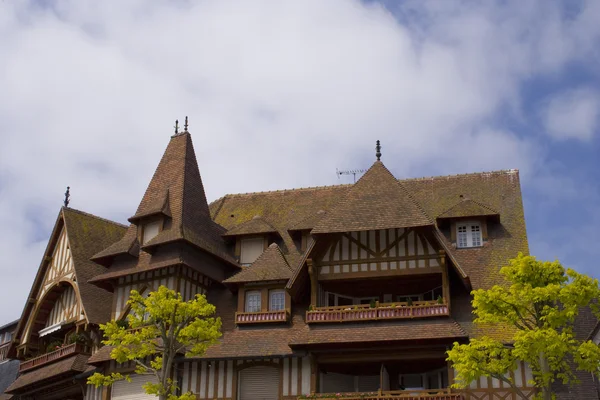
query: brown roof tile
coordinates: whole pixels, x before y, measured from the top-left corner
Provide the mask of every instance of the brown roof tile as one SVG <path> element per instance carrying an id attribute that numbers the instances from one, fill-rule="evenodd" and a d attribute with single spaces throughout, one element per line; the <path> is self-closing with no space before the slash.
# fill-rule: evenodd
<path id="1" fill-rule="evenodd" d="M 371 230 L 406 227 L 413 227 L 433 225 L 433 221 L 413 198 L 410 193 L 389 171 L 380 161 L 376 161 L 373 165 L 360 179 L 323 218 L 311 232 L 312 234 Z"/>
<path id="2" fill-rule="evenodd" d="M 262 217 L 257 215 L 250 220 L 245 222 L 230 229 L 224 234 L 222 236 L 226 237 L 239 236 L 253 234 L 258 234 L 277 233 L 277 230 Z"/>
<path id="3" fill-rule="evenodd" d="M 488 216 L 494 216 L 499 214 L 498 212 L 483 204 L 477 201 L 470 199 L 463 199 L 453 206 L 444 212 L 437 216 L 438 219 L 443 218 L 460 218 L 465 217 Z"/>
<path id="4" fill-rule="evenodd" d="M 389 322 L 384 324 L 374 323 L 326 325 L 306 328 L 289 343 L 291 347 L 321 344 L 350 344 L 378 342 L 382 343 L 404 341 L 466 338 L 467 334 L 455 320 L 448 318 Z"/>
<path id="5" fill-rule="evenodd" d="M 323 210 L 320 210 L 315 213 L 313 213 L 306 218 L 300 221 L 289 228 L 288 231 L 292 232 L 295 231 L 312 230 L 325 215 L 327 211 Z"/>
<path id="6" fill-rule="evenodd" d="M 17 394 L 33 384 L 37 384 L 52 379 L 57 379 L 62 376 L 66 376 L 83 372 L 87 366 L 88 355 L 77 355 L 72 357 L 57 361 L 29 372 L 23 374 L 18 377 L 6 391 L 8 393 Z"/>
<path id="7" fill-rule="evenodd" d="M 224 281 L 224 283 L 241 283 L 262 281 L 287 280 L 292 276 L 293 271 L 283 255 L 278 245 L 273 242 L 258 258 L 251 266 L 244 268 L 240 272 Z"/>

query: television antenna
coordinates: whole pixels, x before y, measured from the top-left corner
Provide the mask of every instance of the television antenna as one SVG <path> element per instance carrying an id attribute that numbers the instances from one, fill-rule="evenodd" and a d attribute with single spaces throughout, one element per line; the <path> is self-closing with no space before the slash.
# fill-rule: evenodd
<path id="1" fill-rule="evenodd" d="M 338 178 L 339 179 L 341 175 L 353 175 L 354 179 L 354 183 L 356 183 L 356 175 L 359 174 L 366 172 L 366 170 L 364 169 L 344 170 L 338 170 L 336 167 L 336 174 Z"/>

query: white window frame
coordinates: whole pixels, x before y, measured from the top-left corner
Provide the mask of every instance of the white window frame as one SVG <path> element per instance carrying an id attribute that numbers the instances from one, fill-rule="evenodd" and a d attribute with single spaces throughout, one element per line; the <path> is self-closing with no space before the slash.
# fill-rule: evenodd
<path id="1" fill-rule="evenodd" d="M 456 223 L 456 244 L 457 248 L 466 248 L 481 247 L 483 243 L 482 230 L 482 223 L 475 221 L 469 221 L 465 222 Z"/>
<path id="2" fill-rule="evenodd" d="M 259 291 L 249 291 L 245 293 L 245 304 L 244 308 L 245 312 L 260 312 L 262 307 L 261 302 L 261 292 Z M 255 307 L 251 308 L 250 305 L 250 298 L 254 296 L 256 296 L 257 300 L 256 301 Z"/>
<path id="3" fill-rule="evenodd" d="M 244 266 L 248 266 L 258 259 L 264 250 L 265 242 L 265 237 L 254 237 L 252 238 L 247 238 L 241 239 L 240 246 L 240 264 Z M 257 254 L 256 258 L 250 257 L 244 255 L 244 243 L 253 243 L 253 246 L 257 246 L 260 241 L 260 253 Z"/>
<path id="4" fill-rule="evenodd" d="M 273 290 L 269 290 L 269 311 L 280 311 L 285 310 L 285 291 L 282 289 L 277 289 Z M 280 308 L 274 308 L 275 304 L 280 306 Z M 281 297 L 280 299 L 275 298 L 278 296 L 282 296 Z"/>

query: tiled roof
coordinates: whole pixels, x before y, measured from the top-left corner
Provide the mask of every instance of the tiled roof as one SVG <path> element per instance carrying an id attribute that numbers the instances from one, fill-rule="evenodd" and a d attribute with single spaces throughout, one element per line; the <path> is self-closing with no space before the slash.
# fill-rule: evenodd
<path id="1" fill-rule="evenodd" d="M 467 334 L 456 321 L 449 318 L 441 318 L 439 319 L 431 319 L 391 322 L 383 324 L 375 323 L 351 324 L 342 324 L 312 327 L 308 328 L 291 340 L 290 347 L 322 344 L 350 344 L 378 342 L 380 343 L 405 341 L 466 338 Z"/>
<path id="2" fill-rule="evenodd" d="M 528 247 L 518 171 L 513 170 L 400 180 L 401 185 L 419 205 L 432 221 L 458 204 L 465 198 L 483 205 L 500 214 L 502 223 L 488 229 L 488 238 L 483 247 L 468 249 L 457 249 L 446 238 L 443 244 L 447 248 L 450 260 L 456 264 L 469 278 L 474 288 L 487 288 L 500 280 L 499 268 L 520 251 L 528 254 Z M 214 202 L 210 205 L 215 221 L 226 228 L 230 229 L 249 220 L 255 215 L 265 215 L 284 239 L 282 250 L 290 265 L 295 269 L 299 265 L 302 255 L 297 251 L 288 230 L 301 225 L 303 221 L 315 216 L 315 210 L 325 210 L 328 216 L 340 198 L 344 198 L 353 187 L 352 185 L 334 186 L 232 195 L 228 195 Z M 302 275 L 300 271 L 296 271 L 295 276 Z M 383 172 L 380 164 L 378 172 Z"/>
<path id="3" fill-rule="evenodd" d="M 251 234 L 258 234 L 277 233 L 277 230 L 262 217 L 260 216 L 255 216 L 250 220 L 245 222 L 230 229 L 224 234 L 222 236 L 226 237 L 229 236 L 239 236 Z"/>
<path id="4" fill-rule="evenodd" d="M 433 225 L 433 221 L 422 209 L 402 183 L 398 181 L 380 161 L 376 161 L 373 165 L 360 179 L 321 220 L 310 233 L 314 234 L 340 232 L 374 230 L 381 229 L 415 227 Z"/>
<path id="5" fill-rule="evenodd" d="M 320 210 L 315 213 L 310 214 L 308 217 L 291 226 L 288 230 L 292 232 L 295 231 L 312 230 L 325 215 L 327 211 L 323 210 Z"/>
<path id="6" fill-rule="evenodd" d="M 223 228 L 214 222 L 211 218 L 190 134 L 183 132 L 172 137 L 139 205 L 132 221 L 139 223 L 140 218 L 158 213 L 170 214 L 172 218 L 171 227 L 162 231 L 142 248 L 149 249 L 162 244 L 177 241 L 186 241 L 203 250 L 233 265 L 237 265 L 234 259 L 228 254 L 221 236 L 224 232 Z M 123 239 L 95 255 L 94 259 L 101 262 L 105 259 L 121 254 L 129 253 L 136 256 L 135 251 L 137 244 L 137 226 L 132 223 Z"/>
<path id="7" fill-rule="evenodd" d="M 235 275 L 225 280 L 224 283 L 239 283 L 263 281 L 288 280 L 292 275 L 293 270 L 284 257 L 278 245 L 273 242 L 258 258 L 252 265 L 243 269 Z"/>
<path id="8" fill-rule="evenodd" d="M 8 360 L 10 361 L 0 362 L 0 394 L 4 393 L 4 392 L 14 381 L 17 377 L 19 372 L 20 364 L 20 360 Z"/>
<path id="9" fill-rule="evenodd" d="M 155 215 L 162 214 L 169 217 L 172 217 L 169 204 L 169 188 L 163 192 L 165 193 L 158 195 L 143 210 L 139 210 L 136 214 L 128 219 L 130 222 L 135 223 L 141 219 L 144 218 Z"/>
<path id="10" fill-rule="evenodd" d="M 487 288 L 503 280 L 498 270 L 520 252 L 529 253 L 518 170 L 500 171 L 404 180 L 403 183 L 430 216 L 434 219 L 458 203 L 462 196 L 485 205 L 500 214 L 501 224 L 488 225 L 488 239 L 482 247 L 461 249 L 456 249 L 446 238 L 446 244 L 450 251 L 451 258 L 455 260 L 468 276 L 474 289 Z"/>
<path id="11" fill-rule="evenodd" d="M 471 199 L 465 198 L 444 212 L 437 216 L 438 219 L 447 218 L 460 218 L 464 217 L 487 216 L 494 216 L 499 214 L 498 212 L 492 209 L 484 204 Z"/>
<path id="12" fill-rule="evenodd" d="M 68 376 L 68 374 L 74 374 L 84 372 L 87 366 L 88 355 L 77 355 L 72 357 L 57 361 L 29 372 L 20 375 L 7 390 L 6 392 L 16 394 L 22 391 L 31 385 L 52 379 L 57 379 L 62 376 Z"/>

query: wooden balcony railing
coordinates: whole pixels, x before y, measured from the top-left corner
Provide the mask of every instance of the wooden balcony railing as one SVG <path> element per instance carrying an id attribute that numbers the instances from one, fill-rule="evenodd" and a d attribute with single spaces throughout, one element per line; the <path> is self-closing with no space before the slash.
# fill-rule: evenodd
<path id="1" fill-rule="evenodd" d="M 252 312 L 237 312 L 235 315 L 236 324 L 266 323 L 277 322 L 287 322 L 290 313 L 286 310 L 280 310 L 278 311 Z"/>
<path id="2" fill-rule="evenodd" d="M 74 343 L 32 359 L 26 360 L 21 362 L 19 371 L 21 372 L 25 371 L 44 365 L 71 355 L 76 354 L 87 353 L 87 348 L 83 345 L 76 343 Z"/>
<path id="3" fill-rule="evenodd" d="M 396 303 L 390 303 L 376 304 L 374 308 L 368 304 L 364 305 L 325 307 L 318 307 L 306 312 L 306 323 L 312 323 L 343 322 L 350 321 L 381 320 L 420 318 L 442 316 L 449 316 L 448 304 L 440 304 L 436 301 L 414 301 L 411 306 L 404 302 Z"/>
<path id="4" fill-rule="evenodd" d="M 459 393 L 453 393 L 448 389 L 431 389 L 427 390 L 411 390 L 389 391 L 365 392 L 333 393 L 319 393 L 303 396 L 299 396 L 298 399 L 311 399 L 334 400 L 340 399 L 347 400 L 463 400 L 464 396 Z"/>
<path id="5" fill-rule="evenodd" d="M 8 342 L 0 345 L 0 361 L 7 359 L 9 347 L 10 347 L 10 342 Z"/>

